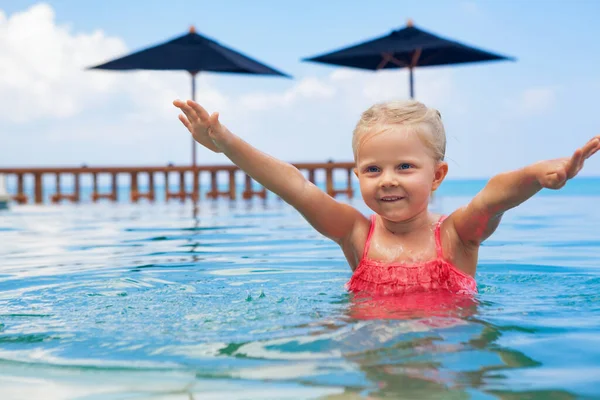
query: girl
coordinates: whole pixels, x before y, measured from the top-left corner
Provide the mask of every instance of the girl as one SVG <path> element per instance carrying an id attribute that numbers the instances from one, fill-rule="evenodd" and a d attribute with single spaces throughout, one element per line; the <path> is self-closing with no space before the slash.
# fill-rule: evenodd
<path id="1" fill-rule="evenodd" d="M 427 291 L 436 291 L 467 294 L 476 292 L 475 275 L 480 244 L 496 230 L 504 212 L 524 202 L 543 188 L 560 189 L 582 169 L 585 160 L 600 150 L 600 136 L 594 137 L 570 157 L 539 162 L 518 170 L 500 174 L 490 179 L 484 189 L 466 206 L 457 210 L 447 217 L 433 215 L 428 209 L 430 197 L 448 174 L 448 164 L 444 161 L 446 140 L 440 113 L 416 101 L 394 102 L 374 105 L 363 113 L 354 131 L 352 143 L 356 166 L 354 172 L 358 178 L 362 197 L 374 213 L 369 219 L 350 205 L 336 201 L 307 180 L 295 167 L 259 151 L 228 130 L 218 119 L 218 113 L 210 114 L 196 102 L 175 100 L 173 104 L 184 113 L 178 117 L 197 141 L 210 150 L 222 153 L 254 179 L 298 210 L 316 230 L 339 245 L 353 271 L 348 287 L 350 291 L 379 295 L 396 295 Z"/>

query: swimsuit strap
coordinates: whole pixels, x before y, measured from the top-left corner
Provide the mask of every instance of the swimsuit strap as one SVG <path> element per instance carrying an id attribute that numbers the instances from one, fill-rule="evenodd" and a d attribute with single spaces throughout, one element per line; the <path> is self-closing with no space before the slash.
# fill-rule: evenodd
<path id="1" fill-rule="evenodd" d="M 371 223 L 368 235 L 365 244 L 362 258 L 365 259 L 367 255 L 370 245 L 371 240 L 375 225 L 376 218 L 374 214 L 370 217 Z"/>
<path id="2" fill-rule="evenodd" d="M 443 258 L 443 252 L 441 240 L 441 225 L 444 220 L 445 220 L 446 216 L 441 216 L 436 225 L 435 232 L 436 249 L 437 257 L 439 258 Z"/>

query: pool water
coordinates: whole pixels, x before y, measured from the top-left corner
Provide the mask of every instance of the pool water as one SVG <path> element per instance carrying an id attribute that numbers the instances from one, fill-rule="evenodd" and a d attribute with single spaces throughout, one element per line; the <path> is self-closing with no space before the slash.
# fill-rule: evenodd
<path id="1" fill-rule="evenodd" d="M 598 193 L 578 193 L 541 195 L 506 215 L 498 231 L 481 248 L 477 279 L 480 292 L 473 301 L 441 303 L 435 312 L 420 310 L 409 315 L 392 301 L 372 303 L 351 297 L 343 287 L 352 273 L 338 247 L 314 231 L 289 205 L 277 200 L 242 202 L 201 202 L 195 214 L 191 204 L 92 204 L 49 206 L 16 206 L 0 213 L 0 399 L 356 399 L 360 398 L 495 399 L 600 398 L 600 210 Z M 470 199 L 461 191 L 437 195 L 432 208 L 446 214 Z M 360 199 L 348 201 L 368 214 Z"/>

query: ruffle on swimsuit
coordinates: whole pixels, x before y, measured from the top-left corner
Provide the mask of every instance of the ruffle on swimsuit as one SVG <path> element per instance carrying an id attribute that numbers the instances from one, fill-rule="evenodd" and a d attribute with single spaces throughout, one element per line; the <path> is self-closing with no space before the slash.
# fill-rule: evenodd
<path id="1" fill-rule="evenodd" d="M 442 250 L 440 230 L 444 217 L 440 218 L 435 228 L 436 258 L 426 262 L 416 264 L 398 263 L 386 263 L 368 258 L 368 253 L 375 226 L 376 218 L 374 214 L 371 218 L 371 224 L 361 261 L 346 286 L 349 291 L 356 293 L 362 293 L 379 296 L 402 295 L 420 292 L 437 291 L 442 290 L 457 294 L 473 294 L 477 293 L 476 281 L 473 277 L 461 271 L 451 263 L 444 259 Z"/>

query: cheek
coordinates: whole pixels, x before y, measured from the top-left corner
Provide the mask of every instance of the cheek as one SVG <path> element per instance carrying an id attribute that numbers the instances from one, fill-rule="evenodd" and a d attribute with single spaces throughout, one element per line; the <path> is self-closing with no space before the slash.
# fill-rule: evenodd
<path id="1" fill-rule="evenodd" d="M 375 181 L 370 179 L 359 179 L 360 191 L 364 201 L 370 205 L 377 190 L 377 185 Z"/>
<path id="2" fill-rule="evenodd" d="M 415 174 L 410 181 L 410 184 L 414 192 L 425 195 L 429 195 L 432 189 L 433 175 L 429 171 L 425 172 L 425 170 L 423 173 Z"/>
<path id="3" fill-rule="evenodd" d="M 365 194 L 371 192 L 373 189 L 373 184 L 370 180 L 363 178 L 359 178 L 359 184 L 361 193 Z"/>

